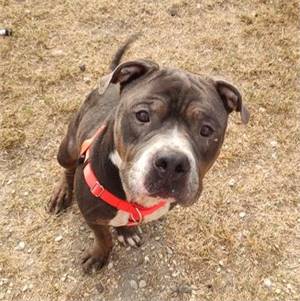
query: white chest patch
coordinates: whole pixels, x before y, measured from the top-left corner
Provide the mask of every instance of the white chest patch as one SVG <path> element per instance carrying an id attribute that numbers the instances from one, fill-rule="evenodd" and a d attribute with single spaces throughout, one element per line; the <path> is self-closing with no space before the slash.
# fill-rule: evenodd
<path id="1" fill-rule="evenodd" d="M 166 204 L 162 207 L 150 214 L 145 217 L 144 218 L 142 224 L 145 223 L 147 223 L 151 221 L 159 219 L 161 217 L 169 211 L 170 206 L 170 202 L 166 202 Z M 109 225 L 116 227 L 125 226 L 127 225 L 129 217 L 130 217 L 129 214 L 123 211 L 119 210 L 116 215 L 109 223 Z"/>

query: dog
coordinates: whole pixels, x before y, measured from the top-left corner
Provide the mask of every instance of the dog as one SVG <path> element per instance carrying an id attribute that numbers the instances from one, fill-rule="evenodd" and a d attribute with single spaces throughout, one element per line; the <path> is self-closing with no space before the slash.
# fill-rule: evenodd
<path id="1" fill-rule="evenodd" d="M 94 233 L 94 244 L 86 253 L 82 262 L 84 271 L 88 272 L 100 268 L 107 262 L 112 246 L 111 226 L 115 227 L 120 241 L 135 247 L 141 244 L 141 239 L 136 230 L 137 225 L 158 219 L 169 211 L 174 205 L 189 206 L 198 200 L 202 191 L 203 178 L 218 156 L 224 139 L 229 114 L 234 111 L 239 112 L 243 123 L 248 123 L 249 113 L 242 101 L 241 93 L 234 85 L 224 80 L 212 78 L 174 68 L 163 68 L 151 60 L 140 59 L 120 63 L 123 55 L 135 38 L 130 38 L 116 53 L 111 64 L 111 73 L 101 79 L 98 87 L 91 92 L 68 126 L 67 134 L 60 144 L 57 158 L 59 163 L 64 169 L 61 181 L 54 192 L 49 202 L 49 211 L 57 213 L 71 205 L 74 196 L 87 223 Z"/>

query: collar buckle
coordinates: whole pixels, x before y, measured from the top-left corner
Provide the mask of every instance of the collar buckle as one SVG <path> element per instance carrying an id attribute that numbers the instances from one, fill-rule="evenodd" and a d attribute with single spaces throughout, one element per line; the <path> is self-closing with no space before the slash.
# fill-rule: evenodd
<path id="1" fill-rule="evenodd" d="M 132 219 L 132 223 L 129 224 L 131 225 L 140 225 L 143 221 L 143 216 L 140 211 L 137 207 L 134 208 L 138 214 L 139 217 L 138 220 L 135 219 L 132 213 L 130 216 L 131 221 Z"/>
<path id="2" fill-rule="evenodd" d="M 94 185 L 90 190 L 93 195 L 97 197 L 101 197 L 101 196 L 105 190 L 103 186 L 97 181 L 96 181 Z"/>

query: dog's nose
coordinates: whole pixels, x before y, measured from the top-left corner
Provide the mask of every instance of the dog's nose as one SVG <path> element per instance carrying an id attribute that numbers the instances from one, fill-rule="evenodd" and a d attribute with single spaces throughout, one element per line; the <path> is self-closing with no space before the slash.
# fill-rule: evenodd
<path id="1" fill-rule="evenodd" d="M 171 180 L 177 180 L 185 176 L 190 170 L 190 165 L 188 157 L 183 153 L 179 152 L 169 152 L 167 153 L 162 153 L 156 156 L 153 163 L 155 169 L 160 177 L 171 177 Z"/>

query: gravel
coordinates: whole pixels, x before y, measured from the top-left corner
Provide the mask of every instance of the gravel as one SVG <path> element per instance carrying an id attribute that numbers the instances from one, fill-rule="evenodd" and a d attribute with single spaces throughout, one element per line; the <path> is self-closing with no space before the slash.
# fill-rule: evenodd
<path id="1" fill-rule="evenodd" d="M 239 215 L 240 218 L 244 218 L 246 215 L 246 213 L 244 212 L 240 212 Z"/>
<path id="2" fill-rule="evenodd" d="M 130 285 L 133 289 L 137 290 L 138 289 L 138 285 L 136 281 L 134 280 L 130 280 Z"/>
<path id="3" fill-rule="evenodd" d="M 269 288 L 272 287 L 272 282 L 269 278 L 265 278 L 267 279 L 264 279 L 263 283 L 265 287 Z"/>
<path id="4" fill-rule="evenodd" d="M 144 280 L 140 280 L 139 284 L 139 288 L 145 288 L 146 286 L 146 281 Z"/>
<path id="5" fill-rule="evenodd" d="M 25 242 L 24 241 L 20 241 L 16 247 L 15 248 L 16 251 L 21 251 L 25 249 Z"/>
<path id="6" fill-rule="evenodd" d="M 57 235 L 59 236 L 56 236 L 54 240 L 56 241 L 54 242 L 58 242 L 62 241 L 63 238 L 62 235 Z"/>

